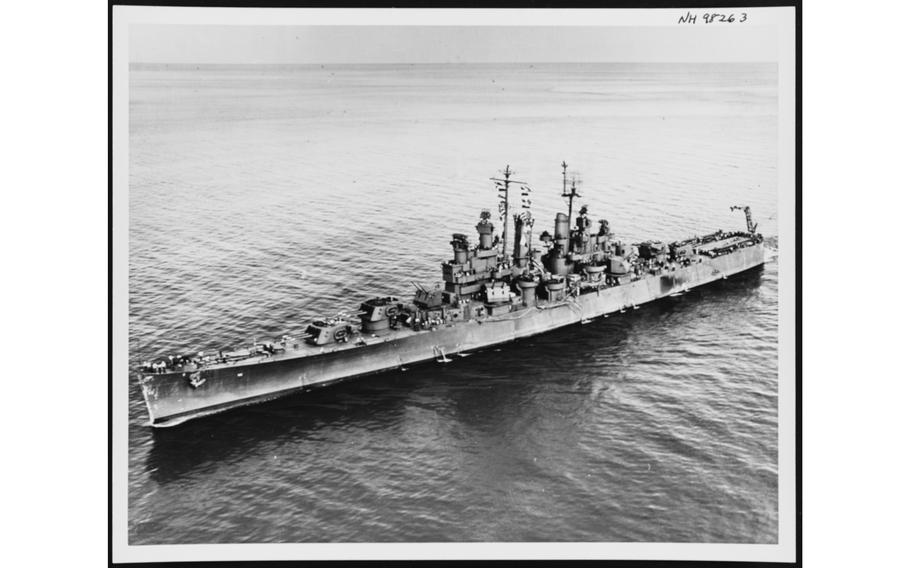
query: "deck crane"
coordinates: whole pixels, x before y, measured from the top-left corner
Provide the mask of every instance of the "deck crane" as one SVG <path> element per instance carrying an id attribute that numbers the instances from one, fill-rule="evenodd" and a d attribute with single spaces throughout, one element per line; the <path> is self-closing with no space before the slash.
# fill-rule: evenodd
<path id="1" fill-rule="evenodd" d="M 749 233 L 755 235 L 757 228 L 757 223 L 754 223 L 752 219 L 751 210 L 748 205 L 744 206 L 736 205 L 730 207 L 731 212 L 737 210 L 742 210 L 745 215 L 747 225 L 747 229 Z"/>

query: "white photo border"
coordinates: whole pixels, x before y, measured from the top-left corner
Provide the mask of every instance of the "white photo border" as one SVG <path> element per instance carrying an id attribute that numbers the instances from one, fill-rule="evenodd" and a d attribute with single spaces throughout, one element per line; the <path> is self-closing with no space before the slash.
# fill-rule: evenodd
<path id="1" fill-rule="evenodd" d="M 776 26 L 778 41 L 779 160 L 778 165 L 779 264 L 780 282 L 779 315 L 778 544 L 624 543 L 367 543 L 156 545 L 128 545 L 128 369 L 129 31 L 132 24 L 261 25 L 531 26 L 674 26 L 684 9 L 389 9 L 233 8 L 200 8 L 115 5 L 111 13 L 111 162 L 111 398 L 111 560 L 115 563 L 197 561 L 338 560 L 484 560 L 505 559 L 735 561 L 792 563 L 797 561 L 799 520 L 797 515 L 798 493 L 798 313 L 799 211 L 797 179 L 798 110 L 797 8 L 792 6 L 748 8 L 750 26 Z"/>

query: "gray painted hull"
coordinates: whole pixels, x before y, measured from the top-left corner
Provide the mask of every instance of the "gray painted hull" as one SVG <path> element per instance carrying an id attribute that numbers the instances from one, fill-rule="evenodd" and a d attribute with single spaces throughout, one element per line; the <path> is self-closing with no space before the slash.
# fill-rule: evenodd
<path id="1" fill-rule="evenodd" d="M 191 371 L 139 376 L 152 425 L 160 427 L 175 425 L 190 419 L 327 385 L 343 380 L 361 377 L 437 358 L 442 353 L 449 354 L 478 349 L 534 335 L 649 302 L 753 268 L 764 263 L 764 247 L 756 244 L 717 258 L 702 257 L 702 261 L 666 274 L 645 277 L 630 283 L 580 295 L 563 302 L 541 305 L 479 320 L 424 331 L 400 330 L 382 338 L 374 338 L 361 346 L 347 345 L 325 350 L 308 346 L 271 357 L 248 360 L 235 364 L 202 368 L 198 372 L 204 383 L 195 388 L 189 382 Z"/>

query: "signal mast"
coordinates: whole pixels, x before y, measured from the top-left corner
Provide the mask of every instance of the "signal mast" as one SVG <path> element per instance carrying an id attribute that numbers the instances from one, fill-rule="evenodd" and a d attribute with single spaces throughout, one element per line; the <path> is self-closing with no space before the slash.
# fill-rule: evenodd
<path id="1" fill-rule="evenodd" d="M 567 165 L 565 161 L 561 163 L 563 171 L 563 189 L 562 198 L 568 198 L 568 216 L 570 227 L 572 223 L 572 212 L 574 199 L 576 198 L 583 197 L 576 191 L 576 183 L 574 178 L 572 179 L 571 186 L 567 188 Z"/>
<path id="2" fill-rule="evenodd" d="M 508 163 L 503 173 L 503 178 L 490 178 L 495 184 L 500 194 L 500 217 L 503 224 L 502 253 L 503 259 L 508 262 L 509 253 L 508 252 L 508 230 L 509 188 L 509 183 L 516 183 L 526 185 L 526 182 L 510 179 L 511 176 L 517 172 L 510 170 Z"/>

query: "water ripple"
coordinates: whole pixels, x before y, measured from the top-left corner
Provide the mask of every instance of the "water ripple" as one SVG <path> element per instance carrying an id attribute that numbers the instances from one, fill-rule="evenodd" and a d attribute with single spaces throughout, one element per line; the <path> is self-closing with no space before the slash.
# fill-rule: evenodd
<path id="1" fill-rule="evenodd" d="M 479 209 L 494 206 L 495 194 L 487 179 L 508 162 L 532 186 L 539 231 L 563 205 L 559 163 L 565 158 L 579 177 L 585 203 L 624 239 L 671 239 L 744 224 L 727 206 L 749 202 L 765 234 L 776 235 L 777 71 L 773 65 L 681 66 L 580 65 L 523 67 L 470 66 L 135 69 L 130 73 L 130 361 L 193 347 L 218 348 L 279 335 L 372 294 L 408 294 L 410 280 L 435 283 L 453 231 L 471 234 Z M 777 271 L 771 263 L 763 269 L 630 312 L 474 354 L 446 366 L 420 365 L 155 432 L 145 427 L 144 405 L 134 381 L 130 389 L 129 542 L 134 543 L 418 541 L 544 541 L 777 542 Z"/>

